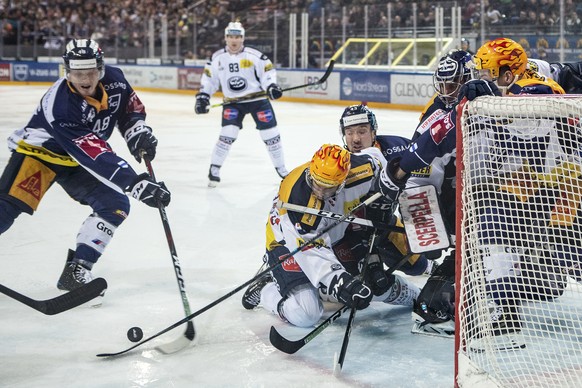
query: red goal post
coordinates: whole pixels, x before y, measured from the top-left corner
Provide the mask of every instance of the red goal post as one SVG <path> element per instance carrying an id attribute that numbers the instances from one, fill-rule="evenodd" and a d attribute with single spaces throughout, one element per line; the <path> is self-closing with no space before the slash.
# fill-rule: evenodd
<path id="1" fill-rule="evenodd" d="M 508 97 L 482 97 L 459 106 L 457 120 L 457 188 L 455 378 L 455 387 L 582 387 L 582 240 L 582 95 L 531 95 Z"/>

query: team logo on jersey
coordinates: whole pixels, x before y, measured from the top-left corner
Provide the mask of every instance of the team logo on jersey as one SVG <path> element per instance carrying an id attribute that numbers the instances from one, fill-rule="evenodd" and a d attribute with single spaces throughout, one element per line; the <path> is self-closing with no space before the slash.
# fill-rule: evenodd
<path id="1" fill-rule="evenodd" d="M 243 68 L 251 68 L 253 66 L 253 62 L 251 60 L 247 59 L 242 59 L 240 62 L 240 67 Z"/>
<path id="2" fill-rule="evenodd" d="M 229 89 L 234 92 L 238 92 L 243 91 L 248 87 L 247 82 L 244 78 L 237 76 L 233 76 L 235 77 L 232 77 L 227 80 Z"/>
<path id="3" fill-rule="evenodd" d="M 118 94 L 110 95 L 108 99 L 108 104 L 111 114 L 114 114 L 119 109 L 121 102 L 121 93 L 116 93 Z"/>
<path id="4" fill-rule="evenodd" d="M 94 134 L 89 134 L 72 140 L 83 152 L 94 160 L 99 156 L 104 153 L 111 151 L 109 147 L 105 141 L 99 138 Z"/>
<path id="5" fill-rule="evenodd" d="M 290 272 L 301 272 L 301 269 L 297 262 L 295 261 L 294 257 L 291 257 L 284 260 L 282 266 L 285 271 Z M 279 257 L 280 261 L 282 257 Z"/>
<path id="6" fill-rule="evenodd" d="M 238 110 L 230 108 L 226 108 L 223 112 L 223 116 L 224 120 L 233 120 L 237 118 L 238 116 Z"/>
<path id="7" fill-rule="evenodd" d="M 259 121 L 267 123 L 271 121 L 273 118 L 273 114 L 272 110 L 268 109 L 270 110 L 261 111 L 257 113 L 257 117 Z"/>

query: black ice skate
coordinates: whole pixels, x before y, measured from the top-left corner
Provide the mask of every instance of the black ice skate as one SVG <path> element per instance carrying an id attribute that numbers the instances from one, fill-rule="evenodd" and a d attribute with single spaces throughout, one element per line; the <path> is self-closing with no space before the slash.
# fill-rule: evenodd
<path id="1" fill-rule="evenodd" d="M 242 304 L 245 309 L 251 310 L 258 306 L 260 302 L 261 296 L 261 291 L 268 283 L 273 281 L 272 275 L 269 273 L 267 273 L 256 281 L 256 282 L 250 285 L 245 292 L 242 298 Z"/>
<path id="2" fill-rule="evenodd" d="M 490 349 L 494 351 L 509 351 L 522 349 L 526 347 L 525 339 L 521 331 L 521 320 L 516 306 L 501 306 L 494 302 L 489 302 L 491 331 L 481 329 L 477 334 L 476 338 L 469 341 L 469 349 L 474 352 L 481 353 Z"/>
<path id="3" fill-rule="evenodd" d="M 93 280 L 94 278 L 90 270 L 78 263 L 73 261 L 75 251 L 69 250 L 66 264 L 60 277 L 57 284 L 57 289 L 65 291 L 71 291 Z M 103 302 L 97 299 L 91 305 L 99 305 Z M 104 296 L 105 291 L 103 291 L 100 296 Z"/>
<path id="4" fill-rule="evenodd" d="M 209 169 L 209 173 L 208 176 L 209 180 L 208 187 L 216 187 L 220 180 L 219 174 L 221 166 L 211 164 Z"/>

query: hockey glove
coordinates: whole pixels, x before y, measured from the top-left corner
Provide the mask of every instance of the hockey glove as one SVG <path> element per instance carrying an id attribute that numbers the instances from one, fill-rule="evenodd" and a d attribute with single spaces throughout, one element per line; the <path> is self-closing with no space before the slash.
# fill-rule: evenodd
<path id="1" fill-rule="evenodd" d="M 360 310 L 364 309 L 369 306 L 373 295 L 370 289 L 359 280 L 346 272 L 344 272 L 338 278 L 334 279 L 337 280 L 337 299 L 348 307 Z"/>
<path id="2" fill-rule="evenodd" d="M 384 294 L 388 291 L 392 284 L 390 280 L 386 275 L 384 271 L 383 264 L 379 259 L 378 255 L 370 255 L 368 259 L 369 260 L 367 269 L 365 273 L 364 279 L 365 283 L 369 285 L 374 295 L 379 296 Z M 390 278 L 393 280 L 393 277 Z"/>
<path id="3" fill-rule="evenodd" d="M 209 112 L 210 98 L 209 94 L 204 93 L 200 93 L 196 95 L 195 112 L 197 114 L 205 114 Z"/>
<path id="4" fill-rule="evenodd" d="M 480 96 L 502 96 L 501 92 L 495 83 L 491 81 L 481 80 L 470 80 L 461 87 L 459 91 L 458 97 L 458 101 L 462 101 L 461 100 L 466 97 L 470 102 Z"/>
<path id="5" fill-rule="evenodd" d="M 267 93 L 270 99 L 275 100 L 281 98 L 283 94 L 282 89 L 276 84 L 271 84 L 267 89 Z"/>
<path id="6" fill-rule="evenodd" d="M 158 141 L 152 133 L 152 129 L 141 120 L 139 120 L 131 127 L 125 131 L 124 136 L 129 150 L 138 162 L 141 162 L 142 153 L 147 153 L 149 160 L 153 160 L 155 156 Z"/>
<path id="7" fill-rule="evenodd" d="M 379 189 L 384 196 L 393 201 L 395 201 L 400 193 L 405 187 L 409 174 L 407 174 L 403 179 L 396 179 L 395 174 L 398 169 L 400 164 L 400 158 L 395 158 L 390 161 L 386 167 L 380 172 Z"/>
<path id="8" fill-rule="evenodd" d="M 130 193 L 132 197 L 144 203 L 149 206 L 154 207 L 158 207 L 158 202 L 162 204 L 164 207 L 169 205 L 171 199 L 171 195 L 163 182 L 155 182 L 146 172 L 136 177 L 136 178 L 131 185 L 126 188 L 126 192 Z"/>

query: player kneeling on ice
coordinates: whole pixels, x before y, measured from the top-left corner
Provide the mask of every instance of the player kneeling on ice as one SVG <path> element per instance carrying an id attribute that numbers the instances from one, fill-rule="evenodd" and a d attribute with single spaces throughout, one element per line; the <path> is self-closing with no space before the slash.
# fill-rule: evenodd
<path id="1" fill-rule="evenodd" d="M 8 139 L 11 156 L 0 179 L 0 234 L 5 233 L 21 213 L 33 214 L 47 190 L 56 182 L 76 201 L 92 208 L 92 212 L 82 224 L 76 238 L 76 251 L 69 251 L 65 267 L 57 285 L 60 290 L 72 290 L 94 279 L 91 270 L 111 240 L 117 227 L 127 218 L 130 208 L 128 194 L 150 206 L 157 207 L 159 202 L 165 206 L 170 203 L 170 194 L 163 183 L 153 181 L 147 173 L 137 174 L 124 159 L 118 156 L 107 142 L 116 127 L 120 130 L 132 155 L 141 163 L 142 156 L 153 160 L 156 152 L 157 140 L 145 122 L 146 114 L 142 103 L 124 76 L 121 70 L 104 64 L 102 51 L 96 41 L 88 39 L 71 40 L 67 45 L 64 54 L 65 77 L 56 81 L 41 99 L 39 106 L 26 126 L 15 131 Z"/>
<path id="2" fill-rule="evenodd" d="M 283 264 L 274 268 L 272 272 L 261 278 L 247 289 L 241 301 L 246 309 L 252 309 L 260 305 L 292 324 L 301 327 L 313 326 L 321 317 L 324 311 L 323 301 L 337 302 L 359 309 L 365 309 L 372 301 L 411 306 L 419 291 L 417 287 L 398 275 L 386 276 L 383 265 L 375 260 L 369 264 L 365 279 L 359 279 L 356 273 L 349 273 L 339 261 L 331 247 L 344 236 L 348 223 L 339 223 L 307 247 L 301 250 L 292 257 L 284 257 L 317 234 L 335 221 L 327 218 L 277 208 L 277 202 L 281 201 L 335 213 L 347 213 L 377 188 L 380 165 L 377 158 L 377 150 L 371 149 L 354 154 L 336 145 L 324 144 L 313 156 L 312 160 L 294 169 L 282 182 L 268 218 L 266 252 L 264 259 L 267 265 L 273 266 L 283 259 Z"/>

